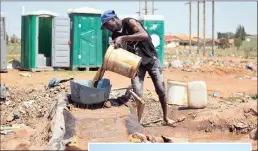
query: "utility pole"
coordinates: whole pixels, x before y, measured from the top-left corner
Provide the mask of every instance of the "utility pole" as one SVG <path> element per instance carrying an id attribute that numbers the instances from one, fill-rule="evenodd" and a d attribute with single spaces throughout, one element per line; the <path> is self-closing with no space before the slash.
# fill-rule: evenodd
<path id="1" fill-rule="evenodd" d="M 154 2 L 154 0 L 152 0 L 152 15 L 154 15 L 154 12 L 157 10 L 159 9 L 155 9 Z"/>
<path id="2" fill-rule="evenodd" d="M 199 35 L 199 2 L 200 4 L 199 0 L 197 2 L 197 54 L 199 54 L 199 38 L 200 40 Z"/>
<path id="3" fill-rule="evenodd" d="M 203 56 L 205 56 L 205 53 L 206 49 L 205 51 L 206 44 L 206 40 L 205 35 L 206 33 L 205 34 L 206 28 L 206 15 L 205 17 L 206 13 L 206 9 L 205 11 L 206 7 L 205 3 L 206 4 L 205 0 L 203 2 Z"/>
<path id="4" fill-rule="evenodd" d="M 152 15 L 154 15 L 154 0 L 152 0 Z"/>
<path id="5" fill-rule="evenodd" d="M 189 53 L 191 54 L 192 41 L 191 28 L 191 13 L 192 15 L 191 7 L 192 1 L 190 0 L 189 7 Z"/>
<path id="6" fill-rule="evenodd" d="M 214 57 L 214 47 L 215 43 L 214 38 L 214 13 L 215 9 L 214 11 L 215 6 L 214 5 L 214 1 L 212 1 L 212 54 Z"/>
<path id="7" fill-rule="evenodd" d="M 191 54 L 192 41 L 191 28 L 191 18 L 192 12 L 191 8 L 192 0 L 190 0 L 190 2 L 189 3 L 185 3 L 185 4 L 189 4 L 189 54 Z"/>
<path id="8" fill-rule="evenodd" d="M 147 7 L 147 0 L 145 0 L 145 14 L 146 16 L 148 12 L 147 9 L 148 5 Z"/>
<path id="9" fill-rule="evenodd" d="M 138 11 L 140 17 L 141 15 L 141 1 L 139 1 L 139 13 Z"/>

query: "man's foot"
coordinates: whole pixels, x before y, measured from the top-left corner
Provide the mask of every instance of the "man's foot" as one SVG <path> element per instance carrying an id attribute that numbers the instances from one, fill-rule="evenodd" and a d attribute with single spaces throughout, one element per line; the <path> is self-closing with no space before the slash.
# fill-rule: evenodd
<path id="1" fill-rule="evenodd" d="M 177 126 L 176 121 L 172 120 L 168 118 L 166 119 L 164 119 L 164 123 L 166 126 L 170 126 L 175 127 Z"/>

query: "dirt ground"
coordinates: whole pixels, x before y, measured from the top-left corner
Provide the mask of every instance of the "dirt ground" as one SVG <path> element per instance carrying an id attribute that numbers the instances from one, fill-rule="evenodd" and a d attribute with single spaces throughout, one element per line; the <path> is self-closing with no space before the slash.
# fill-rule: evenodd
<path id="1" fill-rule="evenodd" d="M 208 93 L 219 92 L 221 97 L 230 97 L 234 93 L 239 92 L 249 94 L 257 94 L 257 82 L 253 80 L 249 79 L 238 79 L 233 76 L 254 76 L 254 73 L 245 69 L 239 70 L 232 68 L 207 67 L 203 67 L 200 69 L 204 71 L 196 72 L 186 72 L 179 69 L 165 69 L 164 74 L 165 80 L 171 80 L 188 82 L 193 81 L 205 81 L 207 86 Z M 45 72 L 41 72 L 29 73 L 31 77 L 24 77 L 19 75 L 20 71 L 14 70 L 9 70 L 7 74 L 1 74 L 1 83 L 21 88 L 38 88 L 47 85 L 50 79 L 55 78 L 60 79 L 73 77 L 74 79 L 83 80 L 93 79 L 95 71 L 86 72 L 82 71 L 78 72 L 74 71 L 61 71 Z M 130 85 L 130 79 L 114 73 L 107 71 L 104 77 L 110 79 L 113 88 L 125 87 Z M 154 87 L 150 77 L 146 74 L 144 86 L 144 89 L 155 93 Z"/>
<path id="2" fill-rule="evenodd" d="M 257 94 L 257 81 L 251 78 L 257 76 L 257 72 L 246 69 L 239 65 L 235 66 L 225 65 L 224 67 L 216 66 L 201 65 L 197 70 L 187 66 L 177 69 L 174 68 L 164 69 L 164 74 L 165 80 L 172 80 L 188 82 L 201 80 L 206 82 L 209 99 L 208 106 L 204 109 L 195 110 L 171 105 L 169 107 L 169 117 L 175 120 L 180 119 L 176 127 L 171 127 L 163 126 L 159 120 L 161 117 L 161 109 L 150 77 L 146 75 L 145 83 L 144 87 L 146 92 L 150 92 L 147 97 L 153 99 L 147 99 L 146 107 L 143 116 L 142 123 L 149 134 L 157 136 L 162 135 L 185 139 L 186 138 L 191 142 L 246 142 L 253 143 L 253 149 L 257 148 L 257 143 L 249 138 L 248 133 L 252 130 L 257 127 L 257 100 L 253 100 L 250 96 Z M 55 78 L 59 79 L 70 78 L 85 80 L 92 79 L 96 71 L 60 71 L 38 72 L 33 73 L 29 72 L 23 72 L 15 70 L 8 70 L 8 73 L 1 73 L 1 84 L 6 84 L 10 89 L 11 94 L 8 100 L 1 104 L 1 125 L 25 124 L 29 127 L 22 128 L 14 131 L 11 134 L 1 135 L 1 149 L 43 149 L 47 142 L 48 138 L 48 127 L 47 116 L 56 97 L 61 94 L 65 94 L 69 93 L 69 83 L 64 84 L 53 90 L 44 90 L 50 79 Z M 106 72 L 104 78 L 111 79 L 112 88 L 127 87 L 130 83 L 130 79 L 111 72 Z M 7 120 L 12 114 L 15 115 L 17 109 L 20 112 L 18 120 L 14 118 L 10 121 Z M 99 110 L 92 111 L 86 110 L 92 117 L 98 117 Z M 219 92 L 219 96 L 215 97 L 211 96 L 215 92 Z M 29 75 L 20 75 L 20 73 L 29 73 Z M 105 115 L 105 110 L 110 110 L 110 108 L 102 109 Z M 90 132 L 80 133 L 84 135 Z"/>

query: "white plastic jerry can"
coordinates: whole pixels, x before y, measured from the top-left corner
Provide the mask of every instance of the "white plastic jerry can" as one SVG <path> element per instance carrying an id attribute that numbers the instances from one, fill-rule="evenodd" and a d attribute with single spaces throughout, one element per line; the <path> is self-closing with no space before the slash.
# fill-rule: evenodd
<path id="1" fill-rule="evenodd" d="M 207 91 L 206 83 L 203 81 L 194 81 L 192 82 L 188 82 L 188 89 L 187 87 L 188 95 L 188 107 L 197 109 L 201 109 L 206 107 L 208 102 L 208 98 Z"/>
<path id="2" fill-rule="evenodd" d="M 186 95 L 186 91 L 187 83 L 177 81 L 173 81 L 169 80 L 167 82 L 167 92 L 168 100 L 168 104 L 181 105 L 187 105 Z"/>

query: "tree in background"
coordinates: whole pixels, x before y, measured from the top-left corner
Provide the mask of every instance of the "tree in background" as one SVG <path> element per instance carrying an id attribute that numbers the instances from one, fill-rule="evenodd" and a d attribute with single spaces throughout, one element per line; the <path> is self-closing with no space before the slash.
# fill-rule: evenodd
<path id="1" fill-rule="evenodd" d="M 244 26 L 240 25 L 239 25 L 236 30 L 235 35 L 235 39 L 239 38 L 243 41 L 244 41 L 247 34 L 246 34 Z"/>
<path id="2" fill-rule="evenodd" d="M 242 44 L 242 39 L 240 38 L 236 38 L 234 41 L 235 47 L 236 45 L 237 49 L 238 51 L 239 49 Z"/>
<path id="3" fill-rule="evenodd" d="M 247 34 L 246 34 L 244 26 L 240 25 L 236 28 L 234 43 L 237 48 L 238 51 L 240 47 L 245 39 L 245 38 Z"/>
<path id="4" fill-rule="evenodd" d="M 223 33 L 219 32 L 217 34 L 217 39 L 233 39 L 235 36 L 235 34 L 231 32 L 227 32 Z"/>

